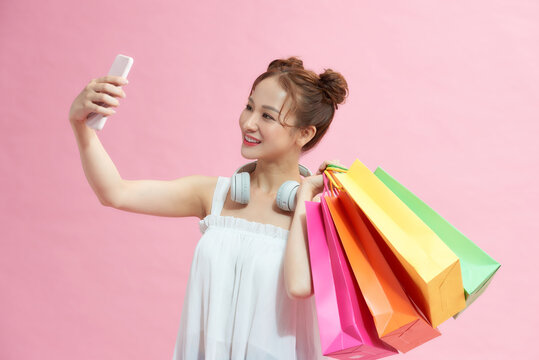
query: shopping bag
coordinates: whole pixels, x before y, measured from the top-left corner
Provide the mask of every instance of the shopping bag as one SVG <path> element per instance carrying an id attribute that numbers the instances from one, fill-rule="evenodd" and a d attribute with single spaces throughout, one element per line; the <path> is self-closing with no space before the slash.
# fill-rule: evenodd
<path id="1" fill-rule="evenodd" d="M 334 243 L 329 246 L 326 237 L 327 231 L 325 226 L 320 202 L 306 201 L 306 220 L 310 262 L 319 329 L 321 347 L 323 355 L 339 359 L 376 359 L 399 353 L 379 339 L 374 328 L 373 320 L 359 291 L 353 284 L 350 270 L 339 256 Z"/>
<path id="2" fill-rule="evenodd" d="M 415 195 L 396 180 L 379 166 L 373 173 L 428 226 L 436 233 L 439 237 L 459 258 L 462 273 L 463 285 L 466 302 L 466 308 L 477 299 L 482 292 L 486 289 L 492 278 L 501 265 L 480 248 Z M 463 310 L 453 316 L 456 318 Z"/>
<path id="3" fill-rule="evenodd" d="M 322 208 L 327 207 L 330 213 L 337 230 L 348 261 L 353 271 L 356 281 L 373 317 L 379 337 L 385 342 L 404 353 L 440 335 L 439 330 L 433 328 L 416 307 L 404 291 L 378 247 L 373 237 L 372 231 L 367 228 L 368 220 L 353 201 L 345 192 L 339 192 L 338 196 L 322 196 Z"/>
<path id="4" fill-rule="evenodd" d="M 463 310 L 466 306 L 459 259 L 439 237 L 362 163 L 357 159 L 346 172 L 334 174 L 344 189 L 361 209 L 382 237 L 380 248 L 405 291 L 428 319 L 434 328 L 452 316 Z"/>

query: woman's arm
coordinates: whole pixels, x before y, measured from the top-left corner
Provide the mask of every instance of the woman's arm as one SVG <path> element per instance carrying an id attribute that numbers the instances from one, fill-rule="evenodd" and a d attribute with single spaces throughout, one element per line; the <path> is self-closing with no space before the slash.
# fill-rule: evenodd
<path id="1" fill-rule="evenodd" d="M 109 204 L 109 194 L 122 180 L 114 164 L 100 142 L 95 130 L 86 125 L 87 116 L 92 112 L 112 117 L 115 112 L 111 107 L 118 107 L 120 103 L 118 98 L 126 98 L 125 91 L 120 87 L 127 84 L 127 79 L 117 76 L 108 75 L 100 78 L 93 79 L 84 87 L 73 101 L 69 111 L 69 121 L 73 130 L 80 154 L 81 162 L 88 182 L 101 203 L 105 205 Z"/>
<path id="2" fill-rule="evenodd" d="M 89 113 L 94 112 L 109 116 L 113 115 L 114 111 L 110 107 L 117 107 L 120 102 L 114 97 L 125 97 L 125 93 L 119 86 L 127 84 L 121 77 L 108 75 L 104 77 L 93 79 L 85 86 L 72 103 L 69 113 L 69 120 L 76 139 L 85 176 L 101 204 L 125 211 L 161 216 L 179 217 L 190 216 L 204 217 L 207 210 L 206 205 L 218 178 L 199 175 L 186 176 L 172 180 L 126 180 L 121 177 L 116 167 L 101 143 L 94 129 L 86 125 L 86 120 Z M 110 106 L 106 107 L 100 106 L 106 104 Z"/>
<path id="3" fill-rule="evenodd" d="M 315 175 L 304 178 L 297 191 L 297 201 L 296 209 L 293 216 L 286 247 L 284 259 L 284 279 L 287 293 L 290 298 L 297 299 L 307 298 L 313 295 L 312 279 L 308 246 L 305 201 L 313 201 L 313 197 L 317 197 L 324 189 L 322 172 L 331 164 L 343 166 L 339 160 L 326 160 L 320 166 Z"/>
<path id="4" fill-rule="evenodd" d="M 285 252 L 284 261 L 284 276 L 288 297 L 295 299 L 300 299 L 309 297 L 313 294 L 310 262 L 308 250 L 308 245 L 306 219 L 305 201 L 312 201 L 315 191 L 311 186 L 299 186 L 297 194 L 297 203 L 290 229 Z"/>
<path id="5" fill-rule="evenodd" d="M 115 189 L 122 180 L 118 171 L 108 154 L 103 147 L 95 131 L 91 128 L 87 126 L 84 122 L 72 120 L 70 122 L 77 142 L 83 169 L 88 182 L 102 205 L 109 205 L 112 189 Z"/>
<path id="6" fill-rule="evenodd" d="M 207 196 L 211 195 L 218 178 L 214 176 L 192 175 L 170 180 L 153 180 L 149 179 L 135 180 L 128 180 L 122 178 L 113 162 L 100 141 L 95 131 L 82 122 L 71 122 L 72 127 L 78 144 L 82 166 L 88 182 L 101 203 L 106 206 L 125 211 L 164 217 L 180 217 L 195 216 L 202 219 L 206 214 L 205 203 L 207 203 Z"/>

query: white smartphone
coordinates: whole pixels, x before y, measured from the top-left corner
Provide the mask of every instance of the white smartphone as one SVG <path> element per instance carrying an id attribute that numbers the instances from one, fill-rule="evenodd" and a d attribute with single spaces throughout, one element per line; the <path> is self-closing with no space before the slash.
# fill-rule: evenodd
<path id="1" fill-rule="evenodd" d="M 116 57 L 108 73 L 108 75 L 120 76 L 126 78 L 134 61 L 131 57 L 120 54 L 116 56 Z M 86 123 L 88 126 L 98 131 L 102 129 L 107 119 L 105 115 L 93 112 L 87 115 Z M 105 104 L 99 103 L 100 106 L 109 107 Z"/>

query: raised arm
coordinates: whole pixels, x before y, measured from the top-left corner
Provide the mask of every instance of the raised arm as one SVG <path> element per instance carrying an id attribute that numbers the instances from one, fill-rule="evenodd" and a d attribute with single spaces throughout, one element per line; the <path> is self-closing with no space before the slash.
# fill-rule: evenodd
<path id="1" fill-rule="evenodd" d="M 174 217 L 195 216 L 202 218 L 208 209 L 208 199 L 212 197 L 212 192 L 218 178 L 199 175 L 193 175 L 171 180 L 126 180 L 122 179 L 117 169 L 101 143 L 94 129 L 87 126 L 85 120 L 90 112 L 96 112 L 109 116 L 113 115 L 112 109 L 100 105 L 118 106 L 119 102 L 115 97 L 125 97 L 125 93 L 119 87 L 122 83 L 120 77 L 108 76 L 91 80 L 74 101 L 70 109 L 69 120 L 77 141 L 80 156 L 85 175 L 89 183 L 100 202 L 104 205 L 127 211 L 153 215 Z"/>
<path id="2" fill-rule="evenodd" d="M 84 123 L 71 123 L 78 141 L 81 160 L 85 175 L 101 204 L 121 210 L 158 216 L 175 217 L 195 216 L 202 218 L 206 215 L 208 200 L 212 194 L 212 189 L 216 186 L 217 177 L 198 175 L 192 175 L 170 180 L 130 180 L 122 179 L 116 167 L 101 143 L 94 130 L 90 128 Z"/>

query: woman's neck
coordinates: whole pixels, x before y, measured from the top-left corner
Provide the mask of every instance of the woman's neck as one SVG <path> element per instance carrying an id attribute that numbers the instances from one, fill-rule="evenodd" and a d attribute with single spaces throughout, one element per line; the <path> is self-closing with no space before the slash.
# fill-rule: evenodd
<path id="1" fill-rule="evenodd" d="M 285 161 L 273 162 L 261 160 L 258 160 L 255 170 L 251 174 L 251 184 L 265 193 L 272 194 L 276 194 L 280 186 L 287 180 L 293 180 L 301 182 L 301 177 L 299 172 L 298 161 L 300 159 L 294 159 L 292 158 Z"/>

